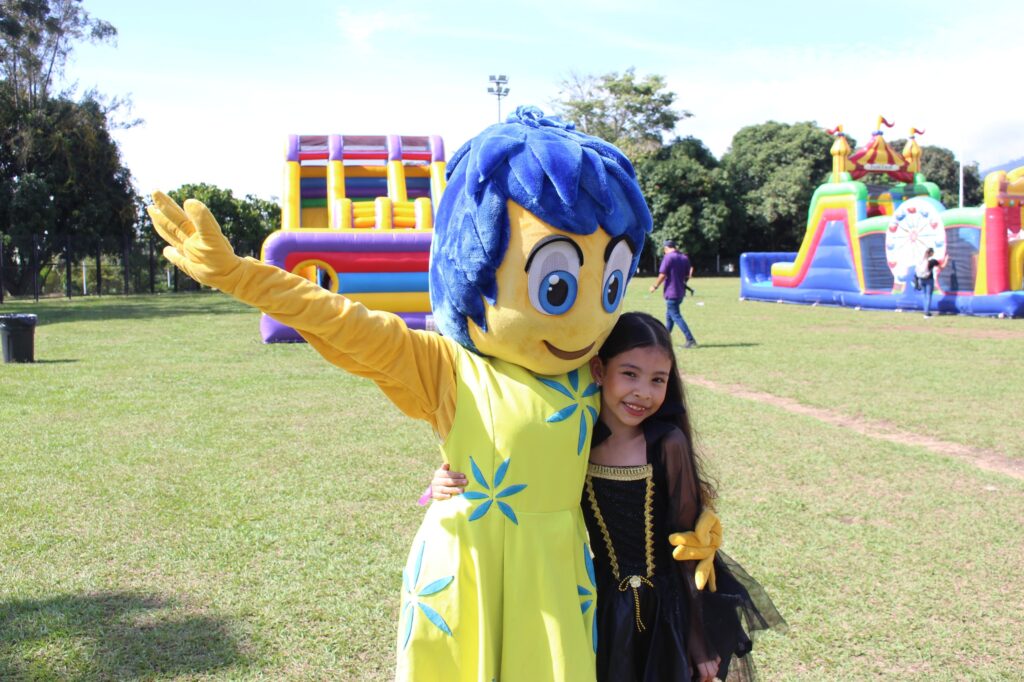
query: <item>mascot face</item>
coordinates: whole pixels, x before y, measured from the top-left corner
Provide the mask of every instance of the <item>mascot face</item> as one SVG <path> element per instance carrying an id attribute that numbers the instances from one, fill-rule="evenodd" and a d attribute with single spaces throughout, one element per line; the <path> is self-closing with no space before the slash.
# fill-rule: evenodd
<path id="1" fill-rule="evenodd" d="M 589 235 L 579 235 L 554 228 L 511 200 L 507 205 L 510 224 L 510 238 L 504 260 L 496 271 L 498 295 L 493 305 L 485 303 L 486 332 L 470 320 L 468 334 L 479 352 L 525 366 L 540 374 L 553 375 L 567 372 L 580 366 L 596 354 L 619 315 L 627 278 L 632 266 L 634 250 L 627 238 L 613 238 L 600 229 Z"/>
<path id="2" fill-rule="evenodd" d="M 639 189 L 632 166 L 617 148 L 601 140 L 575 131 L 572 125 L 546 116 L 534 107 L 519 107 L 504 124 L 491 126 L 456 152 L 449 165 L 448 185 L 437 208 L 429 274 L 433 315 L 439 331 L 471 351 L 520 365 L 538 374 L 557 375 L 579 368 L 595 355 L 617 320 L 627 282 L 636 270 L 640 249 L 652 227 L 650 213 Z"/>

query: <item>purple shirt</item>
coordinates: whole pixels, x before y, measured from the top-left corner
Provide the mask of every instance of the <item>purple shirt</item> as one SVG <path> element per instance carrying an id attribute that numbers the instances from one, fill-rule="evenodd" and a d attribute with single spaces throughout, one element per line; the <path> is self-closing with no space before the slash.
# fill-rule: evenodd
<path id="1" fill-rule="evenodd" d="M 691 265 L 688 256 L 678 251 L 666 253 L 660 265 L 659 273 L 665 275 L 664 292 L 664 299 L 682 299 L 685 295 L 685 285 L 690 275 Z"/>

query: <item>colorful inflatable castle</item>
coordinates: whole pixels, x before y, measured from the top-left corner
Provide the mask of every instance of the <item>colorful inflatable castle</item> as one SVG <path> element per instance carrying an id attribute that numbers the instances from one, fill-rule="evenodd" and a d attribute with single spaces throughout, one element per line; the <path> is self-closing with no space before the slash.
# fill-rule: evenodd
<path id="1" fill-rule="evenodd" d="M 1024 236 L 1021 229 L 1024 206 L 1024 167 L 989 174 L 984 181 L 984 206 L 947 209 L 940 202 L 940 189 L 920 172 L 921 150 L 913 128 L 901 155 L 886 144 L 880 127 L 890 124 L 881 117 L 868 145 L 853 153 L 840 126 L 829 132 L 836 136 L 832 146 L 833 170 L 831 180 L 817 189 L 812 198 L 804 239 L 797 253 L 745 253 L 740 257 L 741 299 L 896 310 L 922 310 L 924 296 L 912 286 L 915 267 L 929 247 L 934 249 L 936 260 L 945 261 L 936 285 L 932 308 L 940 312 L 985 316 L 1024 317 Z"/>
<path id="2" fill-rule="evenodd" d="M 439 136 L 399 136 L 291 135 L 287 144 L 282 229 L 269 236 L 263 244 L 262 260 L 315 281 L 373 309 L 396 313 L 412 328 L 432 328 L 428 290 L 428 264 L 435 206 L 445 188 L 445 164 L 443 143 Z M 302 341 L 297 332 L 264 315 L 260 321 L 263 342 Z"/>

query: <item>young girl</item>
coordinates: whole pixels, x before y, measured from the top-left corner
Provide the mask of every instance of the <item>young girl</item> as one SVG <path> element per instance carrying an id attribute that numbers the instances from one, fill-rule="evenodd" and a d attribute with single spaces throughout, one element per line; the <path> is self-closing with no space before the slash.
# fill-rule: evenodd
<path id="1" fill-rule="evenodd" d="M 665 326 L 647 313 L 624 313 L 590 366 L 601 391 L 601 409 L 590 452 L 590 462 L 581 503 L 591 543 L 598 601 L 594 628 L 597 639 L 597 665 L 599 682 L 651 682 L 725 679 L 731 667 L 753 674 L 748 653 L 752 646 L 746 630 L 786 627 L 769 598 L 745 572 L 718 550 L 722 529 L 713 511 L 714 489 L 701 472 L 671 340 Z M 436 472 L 432 487 L 434 499 L 448 499 L 466 485 L 465 475 L 442 468 Z M 589 609 L 585 586 L 581 590 L 581 609 Z"/>

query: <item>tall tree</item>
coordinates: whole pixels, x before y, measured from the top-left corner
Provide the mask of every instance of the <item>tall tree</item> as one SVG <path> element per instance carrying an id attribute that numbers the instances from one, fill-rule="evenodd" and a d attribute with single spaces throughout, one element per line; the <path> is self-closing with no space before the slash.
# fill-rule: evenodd
<path id="1" fill-rule="evenodd" d="M 106 110 L 102 104 L 89 98 L 76 102 L 66 98 L 48 99 L 31 111 L 15 108 L 8 83 L 0 83 L 0 226 L 5 235 L 4 284 L 14 293 L 26 293 L 32 278 L 30 267 L 33 249 L 37 250 L 40 265 L 44 266 L 71 245 L 71 258 L 79 258 L 100 244 L 117 253 L 136 227 L 135 195 L 129 171 L 123 166 L 117 146 L 110 135 Z"/>
<path id="2" fill-rule="evenodd" d="M 641 159 L 637 164 L 638 179 L 651 210 L 655 228 L 650 241 L 654 247 L 670 237 L 691 256 L 697 268 L 710 268 L 719 254 L 731 255 L 735 246 L 731 243 L 734 199 L 726 177 L 714 156 L 700 140 L 690 137 L 675 140 L 653 155 Z"/>
<path id="3" fill-rule="evenodd" d="M 825 131 L 812 122 L 791 124 L 768 122 L 743 128 L 734 136 L 730 149 L 722 158 L 722 166 L 737 197 L 737 229 L 734 239 L 741 250 L 796 250 L 806 230 L 807 215 L 814 190 L 830 176 L 832 160 L 829 152 L 832 140 Z"/>
<path id="4" fill-rule="evenodd" d="M 15 293 L 23 293 L 31 280 L 33 255 L 37 252 L 42 268 L 70 245 L 72 259 L 104 242 L 107 249 L 118 253 L 136 225 L 135 194 L 110 130 L 116 126 L 110 116 L 123 102 L 106 103 L 93 91 L 74 102 L 69 92 L 53 92 L 75 43 L 83 41 L 112 41 L 117 32 L 109 23 L 92 18 L 82 7 L 80 0 L 7 0 L 0 4 L 0 231 L 5 232 L 4 264 L 5 284 Z"/>
<path id="5" fill-rule="evenodd" d="M 613 72 L 600 76 L 572 74 L 561 82 L 559 95 L 554 104 L 557 113 L 577 126 L 581 131 L 604 139 L 616 145 L 632 159 L 655 153 L 663 144 L 663 136 L 672 132 L 679 121 L 692 116 L 691 112 L 673 108 L 677 95 L 666 89 L 665 77 L 652 74 L 639 79 L 631 68 L 622 73 Z"/>
<path id="6" fill-rule="evenodd" d="M 81 0 L 5 0 L 0 7 L 0 76 L 11 85 L 16 108 L 36 109 L 50 97 L 54 81 L 61 76 L 74 44 L 84 41 L 95 42 L 113 41 L 117 34 L 116 29 L 107 22 L 93 18 L 82 6 Z"/>

